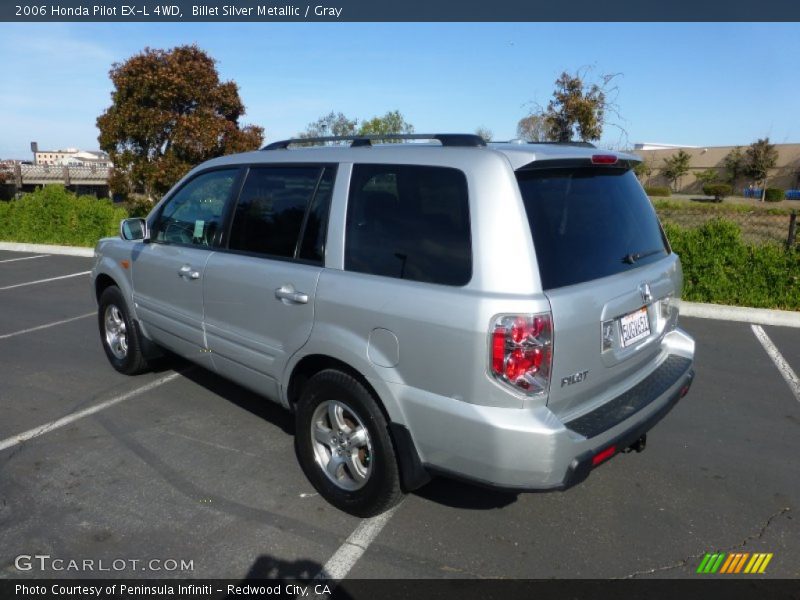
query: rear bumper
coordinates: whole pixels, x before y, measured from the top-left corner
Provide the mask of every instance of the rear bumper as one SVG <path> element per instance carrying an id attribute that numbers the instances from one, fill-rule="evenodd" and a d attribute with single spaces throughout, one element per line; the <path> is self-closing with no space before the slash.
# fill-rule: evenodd
<path id="1" fill-rule="evenodd" d="M 608 459 L 615 454 L 628 448 L 636 442 L 658 423 L 677 403 L 681 398 L 687 394 L 694 378 L 694 370 L 690 368 L 681 378 L 677 386 L 677 391 L 673 391 L 667 402 L 643 421 L 604 443 L 601 447 L 586 451 L 571 462 L 564 479 L 558 489 L 566 489 L 575 485 L 586 479 L 593 468 L 606 460 L 601 461 L 596 465 L 592 464 L 594 457 L 605 450 L 609 450 Z"/>
<path id="2" fill-rule="evenodd" d="M 675 347 L 682 351 L 666 355 L 657 368 L 635 386 L 591 413 L 564 424 L 545 406 L 528 409 L 515 409 L 479 406 L 453 399 L 422 393 L 410 393 L 407 387 L 402 401 L 408 427 L 421 463 L 429 472 L 471 481 L 483 485 L 517 491 L 556 490 L 569 488 L 584 480 L 596 465 L 632 445 L 668 413 L 687 392 L 693 380 L 693 340 L 681 330 L 669 334 L 680 338 Z M 592 460 L 602 451 L 603 461 Z"/>

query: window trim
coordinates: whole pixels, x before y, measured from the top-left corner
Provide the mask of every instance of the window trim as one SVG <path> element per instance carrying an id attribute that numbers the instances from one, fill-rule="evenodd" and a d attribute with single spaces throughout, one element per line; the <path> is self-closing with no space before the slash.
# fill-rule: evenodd
<path id="1" fill-rule="evenodd" d="M 308 204 L 306 209 L 294 253 L 293 258 L 299 261 L 301 260 L 315 263 L 319 262 L 324 265 L 325 259 L 325 251 L 327 240 L 327 228 L 329 219 L 330 209 L 337 173 L 335 168 L 331 168 L 331 190 L 327 208 L 324 213 L 322 248 L 322 259 L 319 261 L 310 261 L 307 259 L 301 259 L 299 255 L 302 250 L 307 231 L 307 225 L 313 203 L 316 199 L 319 192 L 319 188 L 327 171 L 327 167 L 323 167 L 320 171 L 314 191 Z"/>

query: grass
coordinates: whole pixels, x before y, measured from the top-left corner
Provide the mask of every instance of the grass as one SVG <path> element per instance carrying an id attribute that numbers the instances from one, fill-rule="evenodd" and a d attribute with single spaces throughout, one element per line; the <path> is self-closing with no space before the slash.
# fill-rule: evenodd
<path id="1" fill-rule="evenodd" d="M 800 209 L 800 202 L 794 201 L 785 201 L 778 206 L 772 203 L 762 203 L 754 204 L 753 200 L 748 199 L 746 203 L 730 203 L 729 198 L 718 204 L 709 200 L 697 201 L 690 198 L 678 198 L 672 197 L 668 199 L 654 197 L 650 199 L 657 210 L 678 210 L 712 214 L 741 213 L 748 213 L 778 215 L 789 215 L 794 210 Z M 796 202 L 796 207 L 792 206 L 789 202 Z"/>

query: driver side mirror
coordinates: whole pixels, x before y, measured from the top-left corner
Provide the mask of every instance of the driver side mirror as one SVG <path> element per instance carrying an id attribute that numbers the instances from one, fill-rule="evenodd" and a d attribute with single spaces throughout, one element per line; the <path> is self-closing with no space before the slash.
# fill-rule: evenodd
<path id="1" fill-rule="evenodd" d="M 140 240 L 146 242 L 150 241 L 147 221 L 143 218 L 129 218 L 121 221 L 120 226 L 120 236 L 123 240 L 130 241 L 135 241 Z"/>

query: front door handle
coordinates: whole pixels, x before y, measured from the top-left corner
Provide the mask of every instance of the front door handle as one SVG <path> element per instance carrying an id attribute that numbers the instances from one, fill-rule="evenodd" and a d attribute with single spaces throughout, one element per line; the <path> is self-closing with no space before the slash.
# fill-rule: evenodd
<path id="1" fill-rule="evenodd" d="M 200 275 L 198 271 L 193 270 L 190 265 L 184 265 L 177 271 L 180 277 L 188 278 L 194 280 L 199 279 Z"/>
<path id="2" fill-rule="evenodd" d="M 295 290 L 288 286 L 284 286 L 275 290 L 275 297 L 280 300 L 290 302 L 288 303 L 304 304 L 308 303 L 309 298 L 307 294 Z"/>

